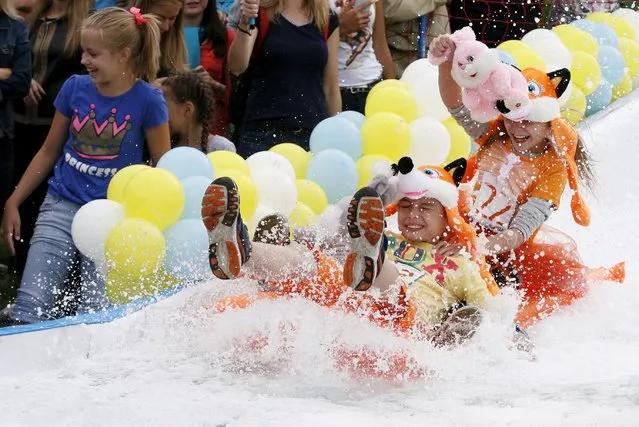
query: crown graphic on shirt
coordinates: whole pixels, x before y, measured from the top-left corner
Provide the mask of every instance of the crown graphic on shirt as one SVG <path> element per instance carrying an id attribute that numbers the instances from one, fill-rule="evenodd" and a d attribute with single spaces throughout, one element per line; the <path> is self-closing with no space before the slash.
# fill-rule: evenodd
<path id="1" fill-rule="evenodd" d="M 72 122 L 74 133 L 73 149 L 80 154 L 92 158 L 112 158 L 119 155 L 122 143 L 127 132 L 132 126 L 130 121 L 131 115 L 125 114 L 123 122 L 118 123 L 116 119 L 117 108 L 112 108 L 110 116 L 106 120 L 101 123 L 96 120 L 96 108 L 95 104 L 91 104 L 89 113 L 81 119 L 77 107 L 74 111 Z"/>

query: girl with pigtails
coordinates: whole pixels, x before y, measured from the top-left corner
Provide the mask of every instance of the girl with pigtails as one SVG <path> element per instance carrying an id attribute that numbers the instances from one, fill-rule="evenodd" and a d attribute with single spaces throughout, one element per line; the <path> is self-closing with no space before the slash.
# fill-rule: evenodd
<path id="1" fill-rule="evenodd" d="M 3 218 L 5 238 L 10 249 L 14 249 L 14 241 L 21 239 L 19 207 L 53 169 L 53 176 L 49 182 L 48 193 L 40 210 L 16 301 L 2 312 L 1 322 L 5 324 L 32 323 L 57 317 L 56 297 L 76 258 L 80 259 L 81 288 L 78 312 L 85 312 L 102 309 L 105 305 L 105 279 L 97 272 L 94 262 L 79 253 L 72 240 L 71 227 L 74 216 L 81 206 L 93 200 L 105 198 L 109 182 L 119 169 L 142 162 L 145 140 L 154 163 L 170 148 L 167 106 L 160 90 L 145 82 L 156 79 L 160 61 L 160 31 L 156 18 L 137 9 L 105 8 L 88 17 L 81 26 L 82 63 L 89 74 L 71 76 L 63 85 L 54 103 L 56 109 L 51 128 L 42 148 L 35 156 L 6 204 Z"/>
<path id="2" fill-rule="evenodd" d="M 224 137 L 213 133 L 216 98 L 208 77 L 199 71 L 188 71 L 171 76 L 164 80 L 161 87 L 168 107 L 172 147 L 187 146 L 199 149 L 205 153 L 219 150 L 236 151 L 235 146 L 231 141 Z"/>

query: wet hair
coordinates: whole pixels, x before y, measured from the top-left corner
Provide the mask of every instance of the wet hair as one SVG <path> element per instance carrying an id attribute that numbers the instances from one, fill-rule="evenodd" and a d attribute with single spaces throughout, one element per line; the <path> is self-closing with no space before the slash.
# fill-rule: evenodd
<path id="1" fill-rule="evenodd" d="M 146 14 L 142 15 L 147 22 L 139 25 L 132 13 L 124 9 L 115 7 L 110 7 L 101 10 L 91 15 L 83 22 L 82 30 L 94 29 L 100 31 L 104 40 L 112 51 L 116 51 L 126 48 L 132 49 L 130 60 L 133 64 L 133 71 L 135 76 L 150 82 L 156 78 L 160 62 L 160 31 L 158 21 L 154 15 Z"/>
<path id="2" fill-rule="evenodd" d="M 144 12 L 148 12 L 153 6 L 169 5 L 181 8 L 172 27 L 166 32 L 161 34 L 161 40 L 160 42 L 162 54 L 160 60 L 160 64 L 162 71 L 171 74 L 188 70 L 187 62 L 187 50 L 183 32 L 184 0 L 135 0 L 132 5 L 139 8 Z"/>
<path id="3" fill-rule="evenodd" d="M 593 194 L 596 188 L 597 179 L 594 167 L 594 161 L 589 151 L 586 146 L 582 137 L 579 133 L 574 159 L 577 166 L 579 182 L 588 191 Z"/>
<path id="4" fill-rule="evenodd" d="M 212 86 L 207 76 L 200 72 L 190 71 L 176 74 L 168 77 L 161 85 L 169 89 L 167 95 L 173 101 L 179 104 L 190 102 L 195 106 L 197 123 L 202 126 L 201 143 L 202 150 L 206 151 L 210 130 L 212 126 L 212 122 L 214 110 L 215 100 Z"/>

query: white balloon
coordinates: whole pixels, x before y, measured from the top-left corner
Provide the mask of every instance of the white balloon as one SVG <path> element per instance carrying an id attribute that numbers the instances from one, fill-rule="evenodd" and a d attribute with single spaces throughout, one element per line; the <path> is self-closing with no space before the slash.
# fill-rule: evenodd
<path id="1" fill-rule="evenodd" d="M 418 117 L 429 117 L 441 121 L 451 116 L 443 102 L 439 91 L 438 76 L 438 72 L 434 76 L 428 75 L 419 79 L 412 88 L 412 93 L 418 106 Z"/>
<path id="2" fill-rule="evenodd" d="M 253 180 L 257 182 L 254 175 L 253 176 L 254 171 L 258 171 L 266 169 L 276 169 L 282 172 L 289 177 L 293 184 L 295 183 L 296 179 L 295 171 L 290 161 L 280 154 L 268 151 L 263 151 L 251 155 L 246 161 L 247 164 L 251 173 Z"/>
<path id="3" fill-rule="evenodd" d="M 412 158 L 413 162 L 417 165 L 429 165 L 438 166 L 445 162 L 449 154 L 451 146 L 451 138 L 447 129 L 440 121 L 430 118 L 419 118 L 409 124 L 412 140 L 408 156 Z"/>
<path id="4" fill-rule="evenodd" d="M 291 181 L 285 173 L 280 170 L 272 168 L 263 168 L 259 170 L 251 170 L 253 180 L 258 189 L 260 203 L 269 207 L 287 217 L 292 213 L 297 202 L 297 190 L 295 181 Z"/>
<path id="5" fill-rule="evenodd" d="M 410 87 L 413 87 L 418 81 L 427 76 L 437 76 L 438 70 L 438 66 L 432 65 L 426 58 L 422 58 L 415 61 L 410 64 L 404 71 L 400 80 L 405 83 Z"/>
<path id="6" fill-rule="evenodd" d="M 631 9 L 625 8 L 620 8 L 611 13 L 612 15 L 624 18 L 629 21 L 635 30 L 635 41 L 639 42 L 639 13 Z"/>
<path id="7" fill-rule="evenodd" d="M 570 68 L 572 61 L 572 57 L 569 51 L 554 32 L 546 29 L 535 29 L 523 36 L 522 41 L 541 57 L 545 62 L 555 64 L 556 68 Z"/>
<path id="8" fill-rule="evenodd" d="M 124 207 L 120 203 L 106 199 L 98 199 L 90 202 L 81 207 L 75 215 L 72 224 L 71 232 L 74 243 L 78 250 L 84 255 L 99 264 L 105 259 L 105 245 L 108 235 L 113 227 L 123 220 L 125 215 Z"/>
<path id="9" fill-rule="evenodd" d="M 272 214 L 277 213 L 274 209 L 266 205 L 260 203 L 257 207 L 255 212 L 251 218 L 247 222 L 247 226 L 251 232 L 255 233 L 254 232 L 260 220 L 265 217 Z"/>

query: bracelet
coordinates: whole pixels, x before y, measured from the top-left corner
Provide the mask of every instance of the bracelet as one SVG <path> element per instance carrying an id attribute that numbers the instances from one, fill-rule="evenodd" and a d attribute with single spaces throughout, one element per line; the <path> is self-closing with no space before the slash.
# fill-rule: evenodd
<path id="1" fill-rule="evenodd" d="M 238 25 L 238 27 L 237 27 L 239 31 L 248 35 L 251 36 L 251 32 L 248 30 L 244 29 Z"/>

